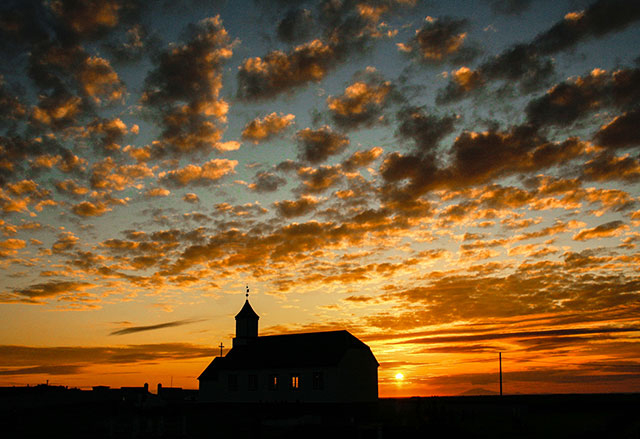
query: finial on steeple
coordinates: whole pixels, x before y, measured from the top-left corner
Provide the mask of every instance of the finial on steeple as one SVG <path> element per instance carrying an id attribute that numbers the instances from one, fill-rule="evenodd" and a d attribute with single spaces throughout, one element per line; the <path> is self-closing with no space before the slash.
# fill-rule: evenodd
<path id="1" fill-rule="evenodd" d="M 249 292 L 249 287 L 247 284 L 246 289 L 246 297 L 248 300 Z"/>

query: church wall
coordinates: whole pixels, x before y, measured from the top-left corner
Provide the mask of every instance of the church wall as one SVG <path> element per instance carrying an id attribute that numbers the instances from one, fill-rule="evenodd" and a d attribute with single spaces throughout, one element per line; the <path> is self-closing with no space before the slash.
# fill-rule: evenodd
<path id="1" fill-rule="evenodd" d="M 377 363 L 370 351 L 361 349 L 349 349 L 337 367 L 313 368 L 288 368 L 229 371 L 219 371 L 218 381 L 200 381 L 200 397 L 203 401 L 222 402 L 359 402 L 375 401 L 378 397 L 377 376 Z M 298 377 L 298 389 L 292 388 L 292 376 Z M 275 390 L 270 383 L 274 376 L 278 376 L 278 384 Z M 255 376 L 252 384 L 250 376 Z"/>
<path id="2" fill-rule="evenodd" d="M 378 379 L 377 372 L 378 364 L 373 355 L 369 350 L 361 349 L 349 349 L 341 360 L 338 367 L 339 374 L 338 387 L 340 400 L 347 402 L 365 402 L 376 401 L 378 398 Z"/>
<path id="3" fill-rule="evenodd" d="M 243 370 L 235 372 L 225 371 L 220 371 L 218 381 L 200 381 L 200 399 L 204 401 L 219 402 L 337 402 L 343 399 L 339 397 L 341 384 L 340 371 L 335 367 L 329 368 L 285 368 L 261 370 Z M 250 374 L 257 377 L 257 390 L 250 390 Z M 270 381 L 275 374 L 278 378 L 278 385 L 275 390 L 270 385 Z M 298 388 L 294 389 L 291 384 L 292 376 L 298 376 Z M 237 386 L 230 386 L 232 382 L 237 382 Z M 230 379 L 230 375 L 236 377 Z"/>

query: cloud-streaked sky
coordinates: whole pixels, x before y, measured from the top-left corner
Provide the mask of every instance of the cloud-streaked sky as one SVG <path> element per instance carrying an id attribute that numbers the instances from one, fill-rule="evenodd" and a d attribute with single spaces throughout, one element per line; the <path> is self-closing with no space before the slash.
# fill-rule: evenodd
<path id="1" fill-rule="evenodd" d="M 566 1 L 485 0 L 476 2 L 403 0 L 235 1 L 15 0 L 0 5 L 0 229 L 0 386 L 53 382 L 70 386 L 168 384 L 191 388 L 222 342 L 229 347 L 247 284 L 264 334 L 346 328 L 369 344 L 380 362 L 380 395 L 440 395 L 497 389 L 497 356 L 502 351 L 507 393 L 640 391 L 640 48 L 640 3 L 620 0 Z"/>

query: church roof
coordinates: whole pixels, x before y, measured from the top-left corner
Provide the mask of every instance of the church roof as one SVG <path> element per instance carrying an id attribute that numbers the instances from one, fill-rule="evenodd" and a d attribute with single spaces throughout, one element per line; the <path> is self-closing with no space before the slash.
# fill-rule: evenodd
<path id="1" fill-rule="evenodd" d="M 240 311 L 235 317 L 236 320 L 240 318 L 248 318 L 259 319 L 259 317 L 255 311 L 253 309 L 249 303 L 248 298 Z"/>
<path id="2" fill-rule="evenodd" d="M 255 341 L 247 345 L 233 347 L 225 357 L 216 357 L 197 379 L 211 379 L 217 371 L 224 370 L 297 368 L 303 368 L 337 366 L 340 361 L 349 349 L 363 349 L 370 352 L 369 347 L 347 331 L 335 331 L 257 337 Z M 375 362 L 375 357 L 371 355 Z"/>

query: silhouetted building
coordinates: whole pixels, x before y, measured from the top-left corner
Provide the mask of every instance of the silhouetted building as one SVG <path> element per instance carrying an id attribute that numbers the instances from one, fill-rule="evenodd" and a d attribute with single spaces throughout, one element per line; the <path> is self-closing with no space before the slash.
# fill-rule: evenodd
<path id="1" fill-rule="evenodd" d="M 377 369 L 379 365 L 369 347 L 346 330 L 258 337 L 258 317 L 247 299 L 242 309 L 236 316 L 236 336 L 233 340 L 233 346 L 226 356 L 216 357 L 198 378 L 200 397 L 203 401 L 222 402 L 365 402 L 378 400 Z"/>

